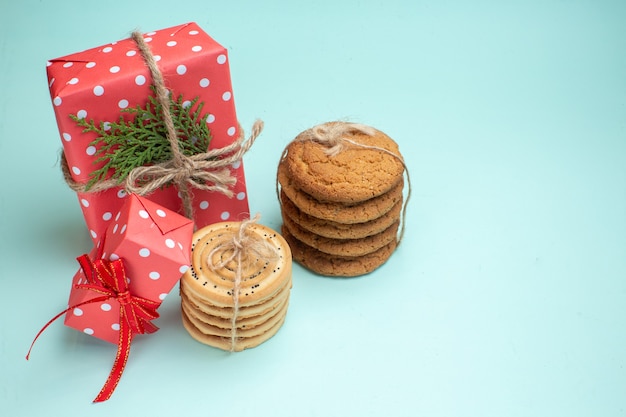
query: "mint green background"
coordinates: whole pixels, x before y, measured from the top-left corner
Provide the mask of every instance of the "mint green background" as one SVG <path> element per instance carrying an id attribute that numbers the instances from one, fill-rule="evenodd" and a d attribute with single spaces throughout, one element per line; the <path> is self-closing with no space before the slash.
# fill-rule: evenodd
<path id="1" fill-rule="evenodd" d="M 626 1 L 270 1 L 0 1 L 0 231 L 0 413 L 4 416 L 171 416 L 626 416 Z M 324 121 L 342 119 L 371 124 L 398 140 L 414 184 L 404 243 L 386 265 L 367 277 L 348 280 L 320 278 L 296 266 L 290 308 L 285 325 L 272 340 L 248 352 L 229 354 L 194 342 L 181 326 L 176 289 L 161 307 L 160 332 L 134 342 L 128 367 L 111 401 L 97 405 L 90 404 L 108 374 L 116 348 L 56 323 L 39 339 L 29 363 L 23 358 L 34 335 L 48 319 L 65 307 L 71 278 L 78 266 L 74 258 L 91 248 L 76 198 L 63 183 L 58 164 L 60 143 L 44 76 L 46 60 L 126 37 L 134 29 L 150 31 L 194 20 L 228 49 L 239 119 L 248 130 L 257 116 L 267 122 L 264 133 L 245 158 L 251 210 L 262 214 L 262 223 L 278 229 L 281 217 L 274 193 L 274 173 L 281 149 L 300 131 Z"/>

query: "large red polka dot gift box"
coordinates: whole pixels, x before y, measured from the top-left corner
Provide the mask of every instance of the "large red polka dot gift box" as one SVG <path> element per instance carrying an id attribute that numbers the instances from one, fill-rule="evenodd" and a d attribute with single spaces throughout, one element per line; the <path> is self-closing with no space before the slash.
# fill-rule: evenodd
<path id="1" fill-rule="evenodd" d="M 99 240 L 128 196 L 128 189 L 123 183 L 127 163 L 150 165 L 164 161 L 149 159 L 158 157 L 159 144 L 148 142 L 141 153 L 130 148 L 130 142 L 155 140 L 148 131 L 161 123 L 152 123 L 147 115 L 154 113 L 155 120 L 160 117 L 159 104 L 155 98 L 154 68 L 149 65 L 141 45 L 145 46 L 170 95 L 172 117 L 181 149 L 206 146 L 199 152 L 210 152 L 229 147 L 242 137 L 235 110 L 227 51 L 193 22 L 181 25 L 140 35 L 138 39 L 130 38 L 51 60 L 47 64 L 49 88 L 63 148 L 63 163 L 67 180 L 74 184 L 89 232 L 94 242 Z M 248 218 L 249 212 L 243 165 L 239 159 L 220 169 L 228 172 L 228 182 L 203 189 L 192 189 L 189 198 L 192 216 L 197 228 L 220 221 Z M 143 195 L 174 212 L 183 213 L 181 190 L 175 185 L 167 183 Z M 105 181 L 112 178 L 119 180 L 113 185 L 100 190 L 97 186 L 99 180 Z M 187 122 L 192 131 L 185 136 L 177 124 Z M 114 150 L 119 150 L 118 165 L 111 164 Z M 122 138 L 118 144 L 103 141 L 117 135 Z M 198 138 L 197 131 L 206 132 L 206 137 Z M 119 149 L 128 143 L 129 149 Z M 212 180 L 203 180 L 204 186 Z"/>
<path id="2" fill-rule="evenodd" d="M 185 217 L 144 198 L 130 193 L 121 209 L 115 213 L 105 232 L 88 256 L 88 265 L 81 263 L 81 267 L 73 277 L 68 304 L 70 309 L 65 316 L 65 324 L 82 332 L 118 345 L 120 337 L 120 326 L 129 321 L 120 315 L 124 314 L 120 309 L 125 298 L 120 293 L 126 293 L 135 300 L 144 300 L 149 309 L 156 310 L 190 265 L 191 242 L 193 231 L 193 222 Z M 111 289 L 106 287 L 116 287 L 115 283 L 98 282 L 107 274 L 111 272 L 113 262 L 119 262 L 124 270 L 116 272 L 123 281 L 120 285 L 128 287 L 121 289 Z M 92 266 L 99 262 L 106 262 L 102 272 Z M 150 321 L 148 316 L 144 322 Z"/>

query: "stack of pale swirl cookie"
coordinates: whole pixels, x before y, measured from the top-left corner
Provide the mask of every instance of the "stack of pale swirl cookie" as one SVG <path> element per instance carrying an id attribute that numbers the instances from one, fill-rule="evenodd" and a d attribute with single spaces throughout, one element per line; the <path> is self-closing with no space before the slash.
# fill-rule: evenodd
<path id="1" fill-rule="evenodd" d="M 397 144 L 384 133 L 368 126 L 341 122 L 330 122 L 302 132 L 286 148 L 279 163 L 277 177 L 283 222 L 282 234 L 290 245 L 294 260 L 314 272 L 326 276 L 349 277 L 367 274 L 385 263 L 394 251 L 399 241 L 399 229 L 404 209 L 403 196 L 405 166 Z"/>
<path id="2" fill-rule="evenodd" d="M 274 231 L 262 225 L 248 221 L 243 223 L 227 222 L 210 225 L 195 232 L 193 237 L 191 267 L 184 273 L 180 283 L 180 289 L 183 325 L 192 337 L 205 344 L 226 350 L 237 351 L 257 346 L 272 337 L 281 328 L 286 316 L 292 282 L 291 253 L 286 241 Z"/>

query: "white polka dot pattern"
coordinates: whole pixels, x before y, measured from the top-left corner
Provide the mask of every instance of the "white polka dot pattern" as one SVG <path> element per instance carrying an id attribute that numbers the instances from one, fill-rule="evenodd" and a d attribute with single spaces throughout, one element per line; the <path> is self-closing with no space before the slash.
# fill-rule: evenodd
<path id="1" fill-rule="evenodd" d="M 119 119 L 122 110 L 144 105 L 149 94 L 151 77 L 132 39 L 124 40 L 48 61 L 46 67 L 53 107 L 56 114 L 65 155 L 74 180 L 85 184 L 90 178 L 90 173 L 103 165 L 94 161 L 101 156 L 91 144 L 97 134 L 86 133 L 69 118 L 70 114 L 110 126 L 109 121 Z M 204 111 L 210 114 L 207 120 L 212 135 L 211 148 L 221 148 L 233 142 L 239 134 L 229 70 L 227 51 L 193 22 L 143 35 L 155 57 L 168 85 L 176 95 L 181 94 L 187 101 L 197 97 L 205 103 Z M 198 227 L 224 220 L 224 213 L 228 213 L 227 220 L 240 220 L 249 216 L 249 211 L 243 167 L 241 165 L 231 170 L 237 181 L 232 190 L 237 197 L 231 199 L 219 193 L 194 190 L 194 219 Z M 98 194 L 79 193 L 80 205 L 94 244 L 113 220 L 107 213 L 117 213 L 127 197 L 122 189 L 112 189 Z M 180 211 L 180 200 L 171 186 L 151 194 L 150 199 L 175 212 Z M 121 232 L 121 224 L 116 233 Z"/>
<path id="2" fill-rule="evenodd" d="M 178 281 L 183 273 L 189 268 L 193 227 L 192 221 L 149 200 L 135 195 L 130 195 L 116 214 L 110 218 L 109 226 L 103 233 L 102 247 L 96 246 L 89 255 L 92 259 L 104 258 L 113 261 L 120 259 L 123 261 L 130 293 L 160 303 Z M 114 298 L 81 305 L 66 314 L 66 325 L 112 343 L 117 343 L 120 329 L 119 302 Z M 88 290 L 74 288 L 78 284 L 94 284 L 88 281 L 83 271 L 79 269 L 73 279 L 69 302 L 70 306 L 99 297 L 101 294 Z M 126 234 L 119 232 L 125 230 Z"/>

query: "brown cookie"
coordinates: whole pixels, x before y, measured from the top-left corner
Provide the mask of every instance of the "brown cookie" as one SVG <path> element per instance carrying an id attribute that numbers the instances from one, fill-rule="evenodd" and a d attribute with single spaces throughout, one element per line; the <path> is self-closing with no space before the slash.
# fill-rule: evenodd
<path id="1" fill-rule="evenodd" d="M 290 219 L 289 216 L 283 216 L 283 226 L 288 229 L 290 233 L 293 237 L 301 242 L 326 254 L 344 257 L 357 257 L 366 255 L 375 251 L 395 240 L 399 224 L 399 220 L 383 231 L 373 235 L 358 239 L 336 239 L 320 236 L 304 229 Z"/>
<path id="2" fill-rule="evenodd" d="M 373 271 L 385 263 L 392 254 L 396 246 L 396 239 L 385 246 L 370 254 L 358 257 L 345 257 L 330 255 L 319 251 L 301 242 L 293 237 L 287 228 L 283 227 L 282 232 L 283 236 L 290 246 L 292 251 L 293 259 L 309 270 L 321 275 L 336 277 L 354 277 L 364 275 Z"/>
<path id="3" fill-rule="evenodd" d="M 398 146 L 392 139 L 382 132 L 368 127 L 371 135 L 349 127 L 353 124 L 341 122 L 329 122 L 303 132 L 289 144 L 281 161 L 297 188 L 308 194 L 317 200 L 348 204 L 352 204 L 375 198 L 388 192 L 403 178 L 404 168 Z M 337 131 L 343 127 L 343 131 L 337 133 L 337 139 L 342 141 L 342 149 L 334 155 L 328 155 L 329 146 L 309 138 L 317 132 L 328 132 Z M 343 140 L 344 138 L 355 143 L 350 143 Z"/>
<path id="4" fill-rule="evenodd" d="M 310 215 L 302 211 L 281 191 L 281 204 L 283 216 L 287 216 L 302 228 L 312 233 L 325 237 L 335 239 L 358 239 L 377 234 L 382 232 L 388 228 L 400 218 L 402 209 L 402 201 L 397 202 L 390 211 L 377 218 L 366 222 L 349 224 L 336 222 L 330 220 L 320 219 Z"/>
<path id="5" fill-rule="evenodd" d="M 294 182 L 291 180 L 285 167 L 281 164 L 278 168 L 278 181 L 282 191 L 291 201 L 295 205 L 303 212 L 317 218 L 347 224 L 362 223 L 376 219 L 382 216 L 388 212 L 399 202 L 403 201 L 403 186 L 404 182 L 402 178 L 387 193 L 365 201 L 355 204 L 347 204 L 324 201 L 317 200 L 296 187 Z"/>

